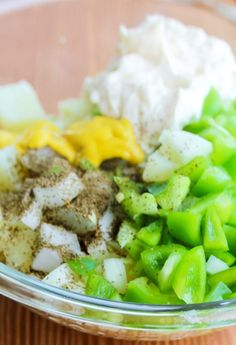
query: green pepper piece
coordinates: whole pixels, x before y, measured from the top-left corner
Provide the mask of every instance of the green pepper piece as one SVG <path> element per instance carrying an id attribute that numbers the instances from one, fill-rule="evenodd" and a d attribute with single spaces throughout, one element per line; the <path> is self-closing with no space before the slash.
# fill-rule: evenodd
<path id="1" fill-rule="evenodd" d="M 127 243 L 125 247 L 126 250 L 132 259 L 138 260 L 140 257 L 141 252 L 147 248 L 149 247 L 143 242 L 138 239 L 133 239 L 133 240 Z"/>
<path id="2" fill-rule="evenodd" d="M 105 299 L 109 299 L 121 301 L 121 298 L 117 291 L 113 286 L 111 283 L 106 280 L 101 276 L 96 274 L 91 274 L 88 279 L 86 287 L 86 294 L 91 296 Z"/>
<path id="3" fill-rule="evenodd" d="M 230 252 L 234 255 L 236 255 L 236 227 L 235 227 L 228 225 L 224 225 L 223 228 L 225 235 L 227 239 L 228 244 Z"/>
<path id="4" fill-rule="evenodd" d="M 212 289 L 207 295 L 205 298 L 204 302 L 209 302 L 220 301 L 224 300 L 226 295 L 232 294 L 232 292 L 227 285 L 222 282 L 220 282 L 214 287 Z"/>
<path id="5" fill-rule="evenodd" d="M 197 246 L 186 253 L 177 267 L 176 270 L 172 285 L 176 295 L 186 303 L 199 303 L 203 302 L 205 294 L 206 284 L 206 273 L 205 256 L 204 251 L 202 246 Z"/>
<path id="6" fill-rule="evenodd" d="M 177 170 L 176 173 L 182 175 L 187 176 L 189 177 L 191 181 L 191 185 L 194 185 L 199 178 L 202 174 L 211 164 L 210 159 L 207 157 L 200 156 L 195 158 L 191 161 Z"/>
<path id="7" fill-rule="evenodd" d="M 211 156 L 213 163 L 217 165 L 222 165 L 228 161 L 235 153 L 236 147 L 236 141 L 234 137 L 224 128 L 218 125 L 216 127 L 215 125 L 205 129 L 201 132 L 199 134 L 206 139 L 212 142 L 213 146 L 213 152 Z"/>
<path id="8" fill-rule="evenodd" d="M 138 230 L 137 229 L 134 224 L 130 222 L 125 220 L 126 221 L 123 221 L 120 227 L 119 231 L 117 235 L 117 241 L 122 249 L 123 248 L 128 244 L 128 243 L 134 239 Z"/>
<path id="9" fill-rule="evenodd" d="M 156 196 L 156 200 L 160 207 L 164 209 L 165 210 L 174 210 L 178 208 L 187 195 L 189 191 L 190 187 L 190 181 L 189 177 L 180 175 L 173 175 L 169 180 L 167 184 L 165 189 Z"/>
<path id="10" fill-rule="evenodd" d="M 203 116 L 208 116 L 213 117 L 220 113 L 223 107 L 223 103 L 221 98 L 218 92 L 215 88 L 211 88 L 211 89 L 205 99 L 203 104 L 202 113 Z"/>
<path id="11" fill-rule="evenodd" d="M 224 167 L 233 180 L 235 184 L 236 182 L 236 154 L 232 155 L 230 159 L 226 161 L 226 164 L 225 162 Z"/>
<path id="12" fill-rule="evenodd" d="M 95 260 L 87 256 L 85 256 L 78 259 L 70 260 L 68 263 L 69 266 L 74 273 L 81 275 L 88 275 L 94 272 L 97 266 L 98 266 L 98 262 Z"/>
<path id="13" fill-rule="evenodd" d="M 232 266 L 236 261 L 236 257 L 229 252 L 218 251 L 212 250 L 214 251 L 206 251 L 205 253 L 207 258 L 208 258 L 212 255 L 213 255 L 219 259 L 225 262 L 228 266 Z M 227 239 L 227 236 L 226 237 Z"/>
<path id="14" fill-rule="evenodd" d="M 230 287 L 236 284 L 236 266 L 234 266 L 226 270 L 220 272 L 211 276 L 209 276 L 208 281 L 209 285 L 212 287 L 216 286 L 218 283 L 222 282 L 226 284 L 226 285 Z"/>
<path id="15" fill-rule="evenodd" d="M 172 294 L 172 295 L 161 294 L 158 288 L 154 284 L 149 281 L 147 277 L 140 277 L 136 279 L 129 282 L 128 285 L 126 294 L 124 300 L 130 302 L 150 304 L 182 304 L 182 303 L 176 296 Z"/>
<path id="16" fill-rule="evenodd" d="M 163 221 L 160 219 L 159 219 L 145 227 L 141 228 L 139 232 L 137 233 L 136 237 L 141 241 L 150 246 L 155 246 L 160 243 L 163 227 Z"/>
<path id="17" fill-rule="evenodd" d="M 161 268 L 164 263 L 170 254 L 176 252 L 182 251 L 184 247 L 180 245 L 176 244 L 171 244 L 167 245 L 161 245 L 154 248 L 151 248 L 146 250 L 141 253 L 141 257 L 143 268 L 145 273 L 148 277 L 151 280 L 156 284 L 158 284 L 158 275 Z"/>
<path id="18" fill-rule="evenodd" d="M 212 166 L 205 170 L 196 183 L 192 191 L 194 195 L 198 196 L 199 197 L 212 193 L 217 193 L 223 191 L 232 181 L 230 177 L 223 167 Z"/>
<path id="19" fill-rule="evenodd" d="M 206 212 L 205 216 L 203 218 L 203 244 L 206 251 L 217 250 L 227 251 L 229 249 L 227 240 L 223 229 L 221 223 L 220 219 L 214 207 L 209 207 Z"/>
<path id="20" fill-rule="evenodd" d="M 158 281 L 160 289 L 162 292 L 166 292 L 172 289 L 172 284 L 176 269 L 180 262 L 186 252 L 186 249 L 184 249 L 171 253 L 165 262 L 164 265 L 159 273 L 158 277 Z"/>
<path id="21" fill-rule="evenodd" d="M 188 246 L 193 247 L 201 244 L 201 236 L 200 232 L 201 218 L 203 217 L 199 214 L 187 211 L 181 212 L 172 212 L 168 214 L 167 218 L 167 222 L 169 230 L 172 236 L 184 244 Z"/>
<path id="22" fill-rule="evenodd" d="M 235 208 L 235 201 L 233 196 L 232 193 L 227 190 L 223 192 L 218 194 L 207 195 L 198 200 L 190 207 L 189 211 L 196 213 L 200 213 L 203 214 L 209 206 L 214 206 L 216 210 L 216 211 L 220 218 L 222 223 L 226 223 L 230 218 Z"/>
<path id="23" fill-rule="evenodd" d="M 235 226 L 236 228 L 236 208 L 232 213 L 230 217 L 227 222 L 227 224 L 232 225 L 230 226 Z"/>

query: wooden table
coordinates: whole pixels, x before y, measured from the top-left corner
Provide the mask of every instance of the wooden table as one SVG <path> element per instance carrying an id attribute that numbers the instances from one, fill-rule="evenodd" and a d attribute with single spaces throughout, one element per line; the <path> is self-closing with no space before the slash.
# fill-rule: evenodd
<path id="1" fill-rule="evenodd" d="M 77 332 L 68 328 L 60 326 L 37 315 L 14 302 L 0 296 L 0 345 L 128 345 L 135 344 L 135 342 L 131 342 L 111 339 L 93 336 Z M 186 339 L 182 341 L 168 342 L 140 342 L 137 344 L 152 344 L 165 345 L 169 344 L 174 345 L 236 345 L 236 327 L 234 327 L 218 333 L 191 339 Z"/>
<path id="2" fill-rule="evenodd" d="M 47 7 L 28 9 L 18 13 L 0 17 L 0 84 L 24 78 L 30 81 L 36 88 L 47 110 L 54 111 L 56 102 L 63 97 L 72 97 L 78 94 L 83 78 L 90 73 L 94 73 L 105 66 L 115 52 L 118 25 L 122 22 L 132 25 L 143 19 L 145 13 L 158 12 L 169 14 L 168 7 L 161 5 L 155 0 L 77 0 L 72 2 L 67 0 Z M 0 296 L 0 345 L 44 345 L 117 344 L 129 344 L 129 342 L 100 338 L 78 333 L 42 318 L 14 302 Z M 223 20 L 201 10 L 197 14 L 193 11 L 187 11 L 184 6 L 180 7 L 172 5 L 171 12 L 187 23 L 199 24 L 199 17 L 203 25 L 210 32 L 230 40 L 236 51 L 236 27 Z M 194 339 L 174 342 L 175 344 L 210 345 L 231 345 L 236 344 L 236 328 L 232 328 L 223 332 Z M 214 20 L 215 26 L 211 25 Z"/>

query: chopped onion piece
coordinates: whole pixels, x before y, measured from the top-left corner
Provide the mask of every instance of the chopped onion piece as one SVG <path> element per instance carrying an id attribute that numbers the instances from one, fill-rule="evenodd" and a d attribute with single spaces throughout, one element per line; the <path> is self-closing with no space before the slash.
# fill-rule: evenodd
<path id="1" fill-rule="evenodd" d="M 29 207 L 23 214 L 21 218 L 21 222 L 25 225 L 33 230 L 34 230 L 40 225 L 42 216 L 42 210 L 41 206 L 38 201 L 33 201 Z"/>

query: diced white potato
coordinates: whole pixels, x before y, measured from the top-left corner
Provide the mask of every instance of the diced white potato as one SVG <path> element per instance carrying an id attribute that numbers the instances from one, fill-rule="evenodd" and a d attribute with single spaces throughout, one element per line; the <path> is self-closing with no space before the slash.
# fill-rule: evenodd
<path id="1" fill-rule="evenodd" d="M 83 189 L 83 184 L 78 176 L 74 172 L 70 172 L 65 178 L 54 185 L 47 187 L 34 187 L 33 191 L 37 201 L 44 207 L 53 208 L 62 206 L 69 202 L 77 196 Z"/>
<path id="2" fill-rule="evenodd" d="M 103 257 L 108 254 L 108 251 L 106 243 L 103 238 L 96 238 L 88 245 L 87 250 L 88 254 L 92 256 L 94 258 L 99 258 Z"/>
<path id="3" fill-rule="evenodd" d="M 34 230 L 40 225 L 42 216 L 42 208 L 40 204 L 40 203 L 35 200 L 30 204 L 30 206 L 24 212 L 20 219 L 23 224 L 28 227 Z"/>
<path id="4" fill-rule="evenodd" d="M 81 254 L 81 250 L 79 242 L 76 234 L 73 233 L 64 229 L 64 228 L 45 223 L 42 223 L 41 227 L 40 228 L 40 238 L 42 242 L 50 246 L 58 248 L 58 247 L 62 248 L 64 253 L 73 254 L 73 255 L 77 255 Z"/>
<path id="5" fill-rule="evenodd" d="M 109 207 L 103 214 L 99 221 L 99 228 L 101 232 L 101 236 L 107 241 L 111 240 L 112 238 L 112 231 L 115 218 L 113 213 Z"/>
<path id="6" fill-rule="evenodd" d="M 62 258 L 58 250 L 50 248 L 41 248 L 36 254 L 34 258 L 31 266 L 33 270 L 40 271 L 46 273 L 48 273 L 52 271 L 62 264 Z"/>
<path id="7" fill-rule="evenodd" d="M 188 163 L 193 159 L 198 156 L 207 156 L 212 152 L 213 148 L 212 143 L 203 138 L 198 135 L 184 131 L 180 130 L 164 130 L 161 135 L 159 140 L 162 145 L 159 152 L 164 155 L 172 161 L 182 165 Z"/>
<path id="8" fill-rule="evenodd" d="M 152 154 L 149 157 L 144 169 L 143 176 L 144 181 L 149 182 L 161 182 L 166 180 L 172 175 L 174 170 L 177 169 L 178 165 L 174 162 L 170 160 L 166 157 L 161 154 L 157 151 Z"/>
<path id="9" fill-rule="evenodd" d="M 48 274 L 43 280 L 44 282 L 58 287 L 65 288 L 71 284 L 75 283 L 74 282 L 74 277 L 73 273 L 69 267 L 68 264 L 65 263 L 61 265 Z"/>
<path id="10" fill-rule="evenodd" d="M 161 182 L 167 180 L 173 173 L 176 169 L 185 164 L 186 164 L 198 156 L 206 156 L 210 155 L 213 149 L 212 143 L 204 139 L 199 136 L 185 131 L 177 130 L 164 130 L 161 135 L 159 141 L 160 139 L 161 146 L 159 149 L 149 156 L 148 160 L 144 169 L 143 176 L 144 181 L 149 182 Z"/>
<path id="11" fill-rule="evenodd" d="M 6 259 L 6 264 L 10 266 L 20 270 L 24 272 L 29 272 L 33 257 L 33 253 L 36 247 L 38 238 L 38 233 L 30 229 L 24 228 L 26 229 L 15 230 L 9 231 L 9 238 L 4 249 L 4 255 Z"/>
<path id="12" fill-rule="evenodd" d="M 104 260 L 104 277 L 116 288 L 119 293 L 123 293 L 126 291 L 127 281 L 126 268 L 124 262 L 124 260 L 120 258 L 110 258 Z"/>
<path id="13" fill-rule="evenodd" d="M 0 191 L 14 191 L 18 189 L 21 183 L 21 179 L 20 170 L 18 162 L 18 153 L 15 147 L 11 146 L 9 146 L 2 149 L 0 149 Z"/>
<path id="14" fill-rule="evenodd" d="M 50 214 L 50 219 L 54 219 L 58 222 L 60 222 L 63 226 L 67 227 L 75 232 L 80 235 L 83 235 L 87 233 L 96 231 L 97 227 L 97 217 L 95 212 L 91 209 L 88 214 L 84 214 L 81 210 L 74 207 L 73 203 L 69 203 L 71 204 L 66 205 L 63 207 L 52 210 Z"/>
<path id="15" fill-rule="evenodd" d="M 1 127 L 10 130 L 16 131 L 20 131 L 28 127 L 32 123 L 38 120 L 45 118 L 45 112 L 43 108 L 38 99 L 37 95 L 32 87 L 27 81 L 21 81 L 17 83 L 0 86 L 0 119 Z"/>

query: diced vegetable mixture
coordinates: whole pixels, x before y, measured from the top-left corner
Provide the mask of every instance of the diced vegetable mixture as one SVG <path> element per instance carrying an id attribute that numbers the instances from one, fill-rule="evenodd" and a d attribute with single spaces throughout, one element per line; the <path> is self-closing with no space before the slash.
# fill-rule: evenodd
<path id="1" fill-rule="evenodd" d="M 20 115 L 7 121 L 8 114 L 1 113 L 4 125 L 0 132 L 0 260 L 10 266 L 53 285 L 95 297 L 120 301 L 150 304 L 185 304 L 219 301 L 236 297 L 236 102 L 222 100 L 215 89 L 211 89 L 205 100 L 200 120 L 190 123 L 182 130 L 163 130 L 155 151 L 146 157 L 135 137 L 131 124 L 125 120 L 112 119 L 103 115 L 86 100 L 72 100 L 60 103 L 61 116 L 54 118 L 45 115 L 29 85 L 17 85 L 9 96 L 14 98 L 14 94 L 29 88 L 36 119 L 31 118 L 31 124 L 20 123 Z"/>

